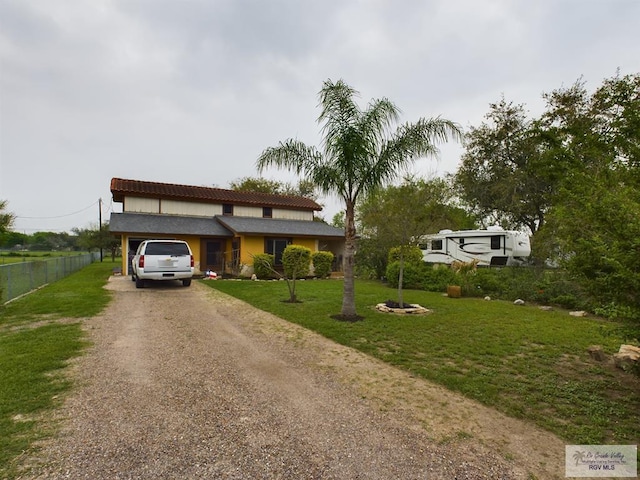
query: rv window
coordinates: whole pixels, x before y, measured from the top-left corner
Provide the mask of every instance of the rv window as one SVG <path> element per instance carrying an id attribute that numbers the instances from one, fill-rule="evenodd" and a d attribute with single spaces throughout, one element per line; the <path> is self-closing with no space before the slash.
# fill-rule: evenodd
<path id="1" fill-rule="evenodd" d="M 501 241 L 500 243 L 501 236 L 497 235 L 498 236 L 492 236 L 491 239 L 491 249 L 494 250 L 499 250 L 501 247 Z"/>
<path id="2" fill-rule="evenodd" d="M 432 240 L 431 245 L 431 250 L 442 250 L 442 240 L 440 239 L 438 240 Z"/>
<path id="3" fill-rule="evenodd" d="M 464 246 L 465 240 L 464 238 L 460 238 L 459 240 L 459 244 L 462 246 L 463 244 Z"/>

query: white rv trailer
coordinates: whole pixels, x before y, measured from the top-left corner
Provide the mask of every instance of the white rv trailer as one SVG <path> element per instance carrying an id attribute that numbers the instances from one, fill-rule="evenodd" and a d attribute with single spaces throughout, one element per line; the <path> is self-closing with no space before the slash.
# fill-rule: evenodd
<path id="1" fill-rule="evenodd" d="M 442 230 L 437 234 L 425 235 L 422 239 L 420 246 L 423 253 L 423 260 L 428 263 L 450 264 L 454 261 L 469 262 L 476 260 L 478 265 L 487 266 L 521 265 L 531 253 L 529 236 L 521 232 L 505 230 L 497 225 L 483 230 L 462 230 L 458 231 Z"/>

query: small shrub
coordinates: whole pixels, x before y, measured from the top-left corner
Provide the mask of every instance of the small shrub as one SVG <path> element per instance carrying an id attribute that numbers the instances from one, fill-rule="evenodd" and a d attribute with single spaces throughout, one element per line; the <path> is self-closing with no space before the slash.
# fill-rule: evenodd
<path id="1" fill-rule="evenodd" d="M 313 253 L 311 257 L 315 275 L 320 278 L 324 278 L 328 276 L 331 272 L 332 264 L 334 257 L 333 253 L 328 251 L 318 251 Z"/>
<path id="2" fill-rule="evenodd" d="M 420 264 L 408 263 L 405 262 L 403 274 L 403 288 L 414 289 L 423 289 L 423 283 L 424 277 L 423 268 Z M 386 276 L 389 286 L 394 288 L 398 287 L 399 274 L 400 270 L 400 261 L 395 261 L 388 264 L 386 272 Z"/>
<path id="3" fill-rule="evenodd" d="M 275 260 L 274 255 L 263 253 L 254 255 L 253 260 L 253 267 L 255 275 L 259 278 L 262 279 L 272 278 L 273 274 L 273 267 Z"/>
<path id="4" fill-rule="evenodd" d="M 468 290 L 468 294 L 472 296 L 500 296 L 503 292 L 505 288 L 495 270 L 487 268 L 478 268 L 476 272 L 472 275 L 467 275 Z"/>
<path id="5" fill-rule="evenodd" d="M 436 266 L 424 264 L 423 273 L 424 277 L 423 284 L 423 288 L 428 291 L 437 292 L 445 292 L 448 285 L 460 284 L 460 278 L 452 269 L 447 266 L 442 266 L 438 265 Z"/>
<path id="6" fill-rule="evenodd" d="M 309 248 L 299 245 L 290 245 L 285 248 L 282 257 L 282 262 L 285 276 L 288 278 L 301 278 L 309 275 L 311 256 L 311 251 Z"/>

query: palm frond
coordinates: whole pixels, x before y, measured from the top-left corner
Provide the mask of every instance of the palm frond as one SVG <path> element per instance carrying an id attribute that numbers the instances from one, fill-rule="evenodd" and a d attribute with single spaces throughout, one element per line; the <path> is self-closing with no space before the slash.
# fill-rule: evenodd
<path id="1" fill-rule="evenodd" d="M 256 161 L 256 167 L 259 173 L 262 173 L 266 168 L 271 167 L 290 169 L 299 175 L 310 175 L 318 166 L 322 164 L 322 157 L 315 147 L 307 145 L 300 141 L 294 139 L 290 139 L 278 144 L 278 146 L 265 149 Z"/>

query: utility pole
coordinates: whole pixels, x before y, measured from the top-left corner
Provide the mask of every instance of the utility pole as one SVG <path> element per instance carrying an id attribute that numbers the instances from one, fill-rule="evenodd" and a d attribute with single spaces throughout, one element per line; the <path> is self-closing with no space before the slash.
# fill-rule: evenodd
<path id="1" fill-rule="evenodd" d="M 100 261 L 103 262 L 103 258 L 102 239 L 102 200 L 100 197 L 98 201 L 99 207 L 99 238 L 98 238 L 100 246 Z"/>

